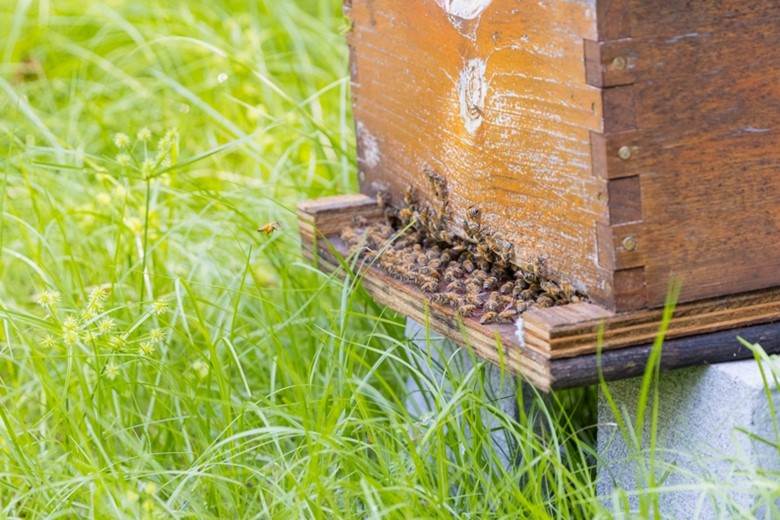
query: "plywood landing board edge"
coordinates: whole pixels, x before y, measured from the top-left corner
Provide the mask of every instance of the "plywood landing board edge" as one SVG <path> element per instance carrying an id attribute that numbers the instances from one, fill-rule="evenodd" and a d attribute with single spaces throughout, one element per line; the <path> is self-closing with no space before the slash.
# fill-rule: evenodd
<path id="1" fill-rule="evenodd" d="M 642 310 L 610 315 L 599 316 L 598 307 L 591 304 L 573 304 L 565 306 L 543 309 L 532 309 L 524 315 L 525 342 L 528 347 L 547 353 L 552 358 L 570 357 L 594 353 L 599 340 L 604 351 L 652 342 L 657 334 L 663 313 L 663 309 Z M 676 307 L 666 335 L 667 338 L 678 338 L 771 322 L 780 321 L 780 289 L 774 288 L 765 290 L 681 304 Z"/>

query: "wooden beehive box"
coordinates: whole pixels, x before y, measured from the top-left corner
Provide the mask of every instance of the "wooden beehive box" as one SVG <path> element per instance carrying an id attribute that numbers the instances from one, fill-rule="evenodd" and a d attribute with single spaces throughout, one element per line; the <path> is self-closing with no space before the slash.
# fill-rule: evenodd
<path id="1" fill-rule="evenodd" d="M 379 191 L 397 205 L 411 186 L 425 204 L 437 203 L 423 172 L 435 172 L 447 180 L 446 222 L 453 234 L 464 236 L 469 208 L 480 208 L 482 231 L 512 243 L 512 261 L 519 264 L 541 258 L 551 277 L 571 284 L 591 302 L 529 311 L 520 332 L 516 371 L 535 370 L 539 387 L 557 387 L 553 360 L 595 354 L 598 332 L 602 326 L 605 351 L 647 344 L 655 333 L 671 278 L 681 283 L 678 311 L 669 332 L 672 338 L 780 320 L 780 96 L 780 2 L 773 0 L 532 0 L 347 0 L 345 10 L 353 26 L 348 34 L 361 192 L 373 198 Z M 304 228 L 333 211 L 330 203 L 302 207 Z M 368 209 L 371 201 L 351 199 L 345 206 Z M 316 243 L 316 231 L 303 236 Z M 692 361 L 713 361 L 703 354 Z"/>

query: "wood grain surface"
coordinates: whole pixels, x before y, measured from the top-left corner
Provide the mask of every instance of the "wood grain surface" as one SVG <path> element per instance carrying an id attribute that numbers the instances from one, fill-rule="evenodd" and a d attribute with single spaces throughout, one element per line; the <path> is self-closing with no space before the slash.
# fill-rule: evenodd
<path id="1" fill-rule="evenodd" d="M 589 132 L 603 130 L 602 96 L 599 88 L 586 84 L 582 41 L 597 38 L 595 0 L 563 1 L 493 0 L 481 14 L 469 20 L 454 16 L 432 0 L 377 0 L 351 2 L 346 11 L 353 24 L 348 38 L 351 50 L 353 99 L 356 122 L 359 172 L 362 192 L 372 195 L 379 189 L 390 190 L 394 203 L 400 203 L 404 186 L 413 185 L 422 198 L 431 200 L 421 172 L 429 167 L 446 178 L 449 193 L 448 218 L 452 231 L 461 235 L 465 210 L 474 205 L 482 209 L 484 229 L 513 242 L 517 261 L 532 261 L 541 256 L 554 276 L 597 298 L 611 298 L 609 267 L 598 263 L 596 222 L 608 223 L 605 180 L 592 174 Z"/>
<path id="2" fill-rule="evenodd" d="M 681 302 L 780 286 L 780 153 L 780 3 L 767 1 L 745 2 L 734 0 L 679 2 L 660 0 L 623 0 L 618 23 L 624 27 L 619 34 L 599 33 L 601 42 L 586 42 L 585 51 L 589 83 L 604 86 L 605 95 L 620 89 L 632 88 L 634 128 L 593 133 L 594 173 L 609 180 L 611 234 L 602 228 L 602 255 L 615 266 L 614 292 L 635 295 L 615 308 L 624 309 L 663 305 L 670 276 L 682 281 Z M 615 72 L 614 63 L 619 56 L 624 67 Z M 608 28 L 610 20 L 599 20 L 599 28 Z M 621 247 L 629 237 L 632 250 Z M 616 112 L 629 111 L 628 105 Z"/>

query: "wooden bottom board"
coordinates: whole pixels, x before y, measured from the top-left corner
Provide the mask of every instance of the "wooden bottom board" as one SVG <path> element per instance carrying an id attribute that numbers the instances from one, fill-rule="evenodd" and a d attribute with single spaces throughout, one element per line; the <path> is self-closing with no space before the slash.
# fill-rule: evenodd
<path id="1" fill-rule="evenodd" d="M 345 195 L 301 202 L 298 209 L 300 230 L 304 255 L 325 271 L 360 277 L 363 288 L 377 301 L 421 323 L 460 345 L 470 347 L 480 356 L 523 378 L 544 391 L 597 383 L 600 375 L 607 381 L 637 376 L 643 373 L 661 322 L 662 309 L 653 309 L 616 314 L 591 303 L 579 303 L 543 309 L 535 308 L 523 314 L 517 325 L 483 325 L 473 318 L 463 318 L 450 308 L 430 301 L 416 286 L 399 281 L 383 271 L 359 261 L 352 272 L 344 260 L 348 248 L 339 237 L 340 230 L 357 216 L 368 222 L 382 218 L 382 212 L 371 198 L 361 195 Z M 750 358 L 754 354 L 737 340 L 737 336 L 759 343 L 768 353 L 780 353 L 780 288 L 700 301 L 677 306 L 667 331 L 661 357 L 661 368 L 667 369 Z"/>

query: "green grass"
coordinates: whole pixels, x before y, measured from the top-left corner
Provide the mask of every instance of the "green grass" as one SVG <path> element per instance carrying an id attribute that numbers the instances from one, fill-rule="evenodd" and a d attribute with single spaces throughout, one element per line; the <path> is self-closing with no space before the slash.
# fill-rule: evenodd
<path id="1" fill-rule="evenodd" d="M 444 369 L 451 395 L 420 371 L 421 356 L 403 338 L 403 318 L 374 305 L 354 284 L 323 275 L 301 259 L 294 222 L 295 201 L 355 190 L 354 140 L 349 101 L 344 21 L 338 0 L 160 2 L 10 0 L 0 6 L 0 213 L 0 517 L 187 518 L 452 518 L 608 518 L 613 505 L 596 497 L 592 460 L 594 388 L 531 399 L 534 413 L 515 420 L 496 409 L 484 388 L 485 364 L 463 375 Z M 491 444 L 483 410 L 492 410 L 518 450 L 518 466 L 504 469 Z M 404 405 L 406 380 L 411 374 L 436 394 L 431 416 L 411 417 Z M 773 496 L 772 475 L 755 474 L 769 503 Z M 256 233 L 257 226 L 276 220 L 283 226 L 269 237 Z M 615 496 L 615 513 L 621 514 L 621 496 Z"/>

